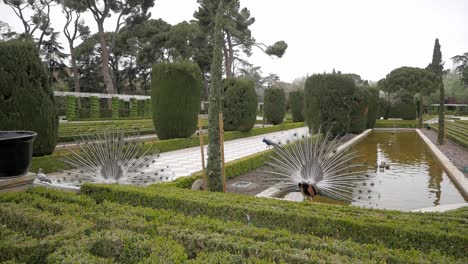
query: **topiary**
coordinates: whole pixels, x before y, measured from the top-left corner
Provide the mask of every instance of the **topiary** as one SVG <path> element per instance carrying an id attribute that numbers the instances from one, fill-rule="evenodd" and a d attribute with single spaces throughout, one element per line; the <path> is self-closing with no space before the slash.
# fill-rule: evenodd
<path id="1" fill-rule="evenodd" d="M 34 156 L 40 156 L 50 154 L 54 151 L 57 142 L 58 134 L 58 116 L 53 93 L 48 84 L 48 76 L 43 64 L 39 57 L 35 44 L 31 42 L 19 41 L 0 42 L 0 130 L 29 130 L 39 133 L 34 142 L 33 153 Z"/>
<path id="2" fill-rule="evenodd" d="M 90 118 L 100 118 L 100 102 L 99 98 L 95 96 L 91 96 L 89 101 L 90 103 Z"/>
<path id="3" fill-rule="evenodd" d="M 201 72 L 197 64 L 189 62 L 184 62 L 180 63 L 163 63 L 154 65 L 152 75 L 152 86 L 151 97 L 153 117 L 156 133 L 159 139 L 184 138 L 190 137 L 195 131 L 197 124 L 197 117 L 200 111 L 200 107 L 203 83 Z"/>
<path id="4" fill-rule="evenodd" d="M 304 91 L 302 90 L 297 90 L 289 93 L 289 103 L 290 105 L 293 122 L 303 122 L 304 120 L 303 112 L 304 100 Z"/>
<path id="5" fill-rule="evenodd" d="M 265 90 L 264 97 L 264 115 L 266 120 L 274 125 L 280 124 L 283 122 L 286 111 L 286 99 L 284 89 L 272 87 Z"/>
<path id="6" fill-rule="evenodd" d="M 112 118 L 114 119 L 118 119 L 120 115 L 120 105 L 119 101 L 120 101 L 118 97 L 112 97 Z"/>
<path id="7" fill-rule="evenodd" d="M 224 80 L 223 79 L 224 95 L 223 113 L 224 125 L 224 129 L 227 131 L 240 131 L 245 132 L 249 131 L 254 127 L 256 120 L 256 112 L 258 104 L 257 97 L 254 86 L 255 85 L 253 80 L 247 79 L 229 78 Z"/>
<path id="8" fill-rule="evenodd" d="M 392 105 L 390 111 L 390 117 L 393 118 L 401 118 L 405 120 L 415 120 L 417 115 L 416 112 L 416 105 L 412 99 L 407 99 L 409 100 L 403 100 Z"/>
<path id="9" fill-rule="evenodd" d="M 378 115 L 380 111 L 379 96 L 379 92 L 377 89 L 373 88 L 367 88 L 368 98 L 368 110 L 366 126 L 367 129 L 371 129 L 375 127 L 375 124 L 378 117 Z"/>
<path id="10" fill-rule="evenodd" d="M 66 114 L 67 120 L 73 120 L 77 118 L 77 104 L 78 98 L 74 96 L 68 95 L 70 96 L 66 96 Z"/>
<path id="11" fill-rule="evenodd" d="M 151 117 L 151 112 L 152 114 L 151 107 L 151 99 L 146 99 L 145 106 L 145 113 L 144 117 Z"/>
<path id="12" fill-rule="evenodd" d="M 138 102 L 136 98 L 130 98 L 130 117 L 137 117 L 138 115 Z"/>
<path id="13" fill-rule="evenodd" d="M 350 125 L 349 132 L 351 133 L 358 134 L 362 133 L 365 129 L 367 124 L 367 117 L 369 108 L 368 105 L 369 97 L 368 99 L 369 94 L 365 87 L 356 87 L 351 106 L 350 119 Z"/>
<path id="14" fill-rule="evenodd" d="M 331 129 L 331 136 L 337 136 L 348 132 L 350 124 L 350 106 L 353 100 L 355 85 L 354 81 L 349 77 L 338 74 L 319 74 L 311 76 L 306 80 L 304 94 L 304 115 L 306 123 L 310 128 L 318 129 L 320 127 L 325 130 Z"/>

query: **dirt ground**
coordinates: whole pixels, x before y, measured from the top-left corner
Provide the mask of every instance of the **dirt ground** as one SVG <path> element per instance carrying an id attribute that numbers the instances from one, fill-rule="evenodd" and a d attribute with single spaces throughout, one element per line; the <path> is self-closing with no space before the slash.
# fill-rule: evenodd
<path id="1" fill-rule="evenodd" d="M 432 142 L 438 146 L 438 147 L 456 167 L 463 173 L 464 173 L 465 177 L 468 177 L 468 173 L 464 172 L 464 167 L 468 167 L 468 150 L 448 139 L 446 139 L 445 144 L 441 146 L 437 145 L 437 134 L 434 130 L 420 129 Z"/>

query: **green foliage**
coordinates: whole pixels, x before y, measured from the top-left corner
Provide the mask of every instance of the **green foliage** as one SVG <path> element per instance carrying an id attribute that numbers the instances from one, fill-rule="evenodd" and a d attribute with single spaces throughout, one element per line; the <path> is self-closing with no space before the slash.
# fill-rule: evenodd
<path id="1" fill-rule="evenodd" d="M 38 135 L 34 142 L 33 156 L 46 155 L 52 153 L 57 143 L 58 125 L 58 116 L 52 91 L 49 86 L 47 74 L 37 52 L 35 45 L 32 42 L 14 41 L 8 42 L 0 42 L 0 130 L 27 130 L 36 132 Z"/>
<path id="2" fill-rule="evenodd" d="M 254 127 L 256 120 L 256 114 L 258 103 L 253 80 L 247 79 L 242 79 L 228 78 L 223 81 L 224 91 L 223 111 L 224 127 L 225 131 L 241 131 L 245 132 L 250 130 Z"/>
<path id="3" fill-rule="evenodd" d="M 120 113 L 120 105 L 119 101 L 120 101 L 118 97 L 113 97 L 112 100 L 112 118 L 115 119 L 119 119 Z"/>
<path id="4" fill-rule="evenodd" d="M 377 120 L 374 127 L 377 128 L 416 128 L 417 126 L 417 122 L 414 120 Z"/>
<path id="5" fill-rule="evenodd" d="M 303 112 L 304 110 L 304 91 L 302 90 L 297 90 L 289 93 L 289 102 L 291 110 L 292 118 L 293 122 L 303 122 L 304 120 Z"/>
<path id="6" fill-rule="evenodd" d="M 197 65 L 189 62 L 177 63 L 159 64 L 153 65 L 151 98 L 153 113 L 153 121 L 155 125 L 157 135 L 160 139 L 183 138 L 189 137 L 194 133 L 197 123 L 197 116 L 200 110 L 201 93 L 203 84 L 200 70 Z"/>
<path id="7" fill-rule="evenodd" d="M 100 111 L 100 101 L 98 97 L 92 96 L 89 98 L 90 108 L 90 117 L 93 118 L 99 118 L 101 114 Z"/>
<path id="8" fill-rule="evenodd" d="M 466 228 L 458 222 L 463 218 L 445 217 L 441 214 L 429 215 L 380 210 L 368 210 L 350 206 L 336 206 L 320 204 L 298 203 L 268 199 L 261 199 L 240 195 L 193 191 L 171 187 L 154 185 L 149 188 L 143 188 L 126 186 L 86 184 L 82 188 L 82 193 L 93 198 L 99 203 L 107 200 L 125 205 L 141 206 L 174 211 L 192 216 L 202 216 L 224 221 L 218 228 L 226 227 L 230 221 L 238 221 L 252 226 L 251 231 L 236 232 L 237 240 L 242 240 L 241 233 L 248 236 L 257 235 L 255 228 L 264 228 L 265 242 L 270 241 L 275 234 L 268 234 L 274 230 L 290 233 L 292 238 L 296 233 L 306 245 L 300 247 L 315 250 L 318 245 L 325 246 L 329 251 L 335 248 L 346 249 L 347 254 L 341 251 L 343 255 L 363 253 L 369 257 L 367 250 L 362 248 L 367 244 L 374 244 L 381 245 L 379 249 L 392 251 L 381 254 L 388 257 L 393 256 L 401 259 L 394 262 L 405 262 L 402 255 L 411 258 L 408 253 L 430 258 L 435 257 L 442 252 L 450 256 L 461 258 L 466 257 L 466 252 L 461 250 L 468 241 L 466 234 Z M 274 243 L 284 245 L 283 252 L 287 255 L 289 242 L 280 243 L 276 238 Z M 209 230 L 213 230 L 215 225 L 212 221 L 210 227 L 204 230 L 205 234 Z M 334 243 L 323 243 L 322 239 L 332 239 Z M 382 256 L 379 252 L 371 251 L 373 256 Z M 306 239 L 307 234 L 314 234 L 315 238 Z M 191 226 L 186 225 L 184 230 L 193 230 Z M 359 243 L 359 246 L 354 249 L 353 243 Z M 342 240 L 348 240 L 345 248 Z M 249 247 L 261 248 L 248 243 Z M 244 215 L 250 215 L 250 222 Z M 379 250 L 371 245 L 374 250 Z M 205 223 L 211 220 L 206 219 Z M 331 249 L 326 246 L 331 245 Z"/>
<path id="9" fill-rule="evenodd" d="M 349 131 L 350 133 L 359 134 L 363 132 L 366 128 L 367 123 L 367 119 L 369 108 L 369 94 L 367 90 L 369 88 L 365 87 L 358 86 L 355 90 L 353 101 L 351 105 L 350 120 L 350 124 Z"/>
<path id="10" fill-rule="evenodd" d="M 147 118 L 151 118 L 152 114 L 151 105 L 151 99 L 147 99 L 145 102 L 145 106 L 144 117 Z"/>
<path id="11" fill-rule="evenodd" d="M 272 87 L 265 90 L 264 95 L 264 115 L 267 121 L 275 125 L 280 124 L 283 122 L 286 112 L 286 98 L 284 90 L 280 88 L 276 88 Z"/>
<path id="12" fill-rule="evenodd" d="M 284 41 L 277 41 L 266 49 L 265 53 L 271 56 L 274 55 L 280 58 L 283 56 L 286 51 L 286 50 L 288 47 L 287 43 Z"/>
<path id="13" fill-rule="evenodd" d="M 207 14 L 209 20 L 208 24 L 214 26 L 213 35 L 213 54 L 211 68 L 211 80 L 209 100 L 209 111 L 208 148 L 207 147 L 208 154 L 206 174 L 207 172 L 207 189 L 211 191 L 221 191 L 223 190 L 221 170 L 221 161 L 219 115 L 222 110 L 222 77 L 223 71 L 222 67 L 223 61 L 222 50 L 224 46 L 223 17 L 225 10 L 224 1 L 214 2 L 215 12 Z M 230 68 L 230 62 L 225 62 L 228 66 L 226 70 L 227 72 Z M 197 18 L 197 12 L 193 15 Z M 198 11 L 202 11 L 201 7 Z"/>
<path id="14" fill-rule="evenodd" d="M 445 129 L 446 133 L 446 137 L 466 149 L 468 149 L 468 122 L 458 121 L 454 121 L 456 122 L 447 122 L 446 125 Z M 438 131 L 438 124 L 434 124 L 430 126 L 432 127 L 432 128 Z"/>
<path id="15" fill-rule="evenodd" d="M 77 107 L 78 98 L 77 98 L 74 96 L 68 95 L 70 96 L 66 96 L 66 114 L 67 120 L 74 120 L 78 117 L 77 114 Z"/>
<path id="16" fill-rule="evenodd" d="M 415 120 L 416 118 L 416 105 L 412 100 L 408 100 L 405 102 L 399 102 L 392 105 L 390 111 L 389 117 L 392 118 L 401 118 L 405 120 Z"/>
<path id="17" fill-rule="evenodd" d="M 131 98 L 130 101 L 130 117 L 137 117 L 138 115 L 138 102 L 136 98 Z"/>
<path id="18" fill-rule="evenodd" d="M 367 129 L 371 129 L 374 128 L 377 118 L 379 118 L 380 107 L 379 100 L 379 92 L 377 89 L 373 88 L 367 88 L 368 96 L 368 109 L 366 127 Z"/>
<path id="19" fill-rule="evenodd" d="M 335 136 L 349 132 L 351 106 L 355 89 L 355 84 L 352 78 L 337 74 L 321 74 L 311 76 L 306 80 L 305 89 L 304 114 L 307 125 L 312 128 L 317 129 L 320 127 L 326 131 L 331 129 L 331 135 Z"/>

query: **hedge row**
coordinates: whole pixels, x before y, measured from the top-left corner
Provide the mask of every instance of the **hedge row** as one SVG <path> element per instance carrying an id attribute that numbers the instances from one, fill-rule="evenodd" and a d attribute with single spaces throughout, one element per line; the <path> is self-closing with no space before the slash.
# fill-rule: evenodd
<path id="1" fill-rule="evenodd" d="M 147 146 L 152 146 L 152 148 L 148 154 L 159 152 L 165 152 L 187 148 L 199 146 L 199 138 L 196 136 L 188 138 L 153 141 L 148 142 Z M 291 123 L 259 128 L 255 128 L 247 132 L 231 131 L 233 132 L 225 132 L 225 141 L 248 137 L 260 135 L 275 132 L 303 127 L 304 123 L 301 122 L 297 123 Z M 32 162 L 31 171 L 36 171 L 41 167 L 45 173 L 55 172 L 61 170 L 69 169 L 70 167 L 63 162 L 63 155 L 53 154 L 53 155 L 37 158 L 33 158 Z M 204 141 L 207 145 L 207 135 L 205 135 Z"/>
<path id="2" fill-rule="evenodd" d="M 39 188 L 34 188 L 25 193 L 0 194 L 0 202 L 8 218 L 0 218 L 0 250 L 6 254 L 0 254 L 1 260 L 12 260 L 39 263 L 109 263 L 113 262 L 128 263 L 232 263 L 295 263 L 437 263 L 463 263 L 463 257 L 449 256 L 437 250 L 427 250 L 427 253 L 412 249 L 408 250 L 387 248 L 378 244 L 360 244 L 347 239 L 322 237 L 307 231 L 295 233 L 280 227 L 267 228 L 257 227 L 256 214 L 250 214 L 252 222 L 246 224 L 245 212 L 238 212 L 243 221 L 226 221 L 205 215 L 195 207 L 192 216 L 173 210 L 158 209 L 127 205 L 92 199 L 86 196 Z M 29 239 L 29 245 L 37 245 L 39 239 L 31 236 L 27 238 L 20 229 L 34 229 L 37 225 L 40 235 L 42 248 L 39 254 L 35 252 L 40 249 L 23 246 L 16 242 Z M 139 192 L 129 201 L 131 205 L 141 198 Z M 267 210 L 271 210 L 278 201 L 268 200 L 271 204 Z M 168 207 L 179 205 L 167 200 Z M 44 228 L 50 222 L 52 231 Z M 337 207 L 329 206 L 328 210 L 332 211 Z M 21 254 L 10 254 L 15 251 Z M 295 215 L 291 209 L 290 214 Z M 19 219 L 16 224 L 15 217 Z"/>
<path id="3" fill-rule="evenodd" d="M 467 149 L 468 149 L 468 124 L 458 121 L 454 121 L 456 122 L 446 122 L 446 137 L 463 147 Z M 431 125 L 432 128 L 437 131 L 438 127 L 438 123 Z"/>
<path id="4" fill-rule="evenodd" d="M 155 186 L 149 189 L 126 186 L 96 185 L 87 184 L 82 186 L 82 193 L 94 198 L 99 204 L 105 200 L 125 204 L 178 211 L 187 215 L 202 215 L 227 221 L 239 221 L 259 227 L 274 229 L 286 229 L 294 233 L 307 234 L 313 234 L 319 237 L 329 237 L 342 240 L 350 239 L 354 242 L 368 244 L 380 244 L 390 248 L 410 250 L 415 249 L 428 253 L 436 251 L 462 258 L 467 256 L 465 249 L 468 243 L 467 220 L 460 218 L 444 217 L 437 214 L 426 215 L 413 213 L 390 212 L 381 210 L 370 210 L 348 207 L 279 201 L 230 194 L 210 193 L 163 186 Z M 245 216 L 249 215 L 250 222 Z"/>
<path id="5" fill-rule="evenodd" d="M 417 128 L 417 121 L 415 120 L 377 120 L 375 126 L 375 128 Z"/>

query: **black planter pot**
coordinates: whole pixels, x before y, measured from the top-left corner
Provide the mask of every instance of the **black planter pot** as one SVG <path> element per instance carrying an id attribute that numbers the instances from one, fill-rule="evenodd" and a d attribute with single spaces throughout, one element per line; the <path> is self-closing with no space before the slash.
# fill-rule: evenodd
<path id="1" fill-rule="evenodd" d="M 26 173 L 30 167 L 33 151 L 33 142 L 37 135 L 37 133 L 28 131 L 0 131 L 0 178 L 5 177 L 19 176 Z"/>

